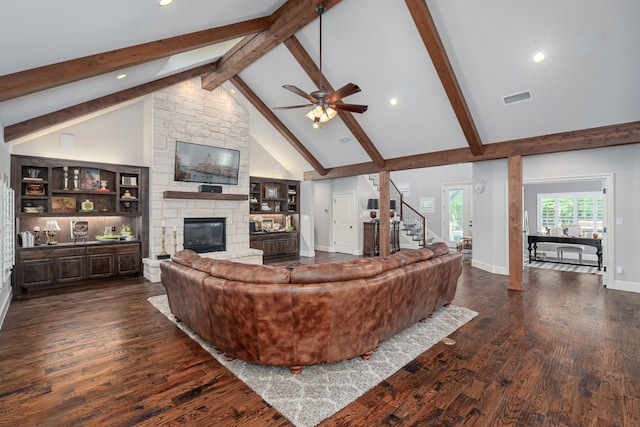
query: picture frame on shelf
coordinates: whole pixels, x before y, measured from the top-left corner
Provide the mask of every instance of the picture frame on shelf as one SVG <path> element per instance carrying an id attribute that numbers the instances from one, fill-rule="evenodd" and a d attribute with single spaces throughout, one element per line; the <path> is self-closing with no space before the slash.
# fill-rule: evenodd
<path id="1" fill-rule="evenodd" d="M 262 230 L 265 231 L 272 231 L 273 229 L 273 219 L 263 219 L 262 224 Z"/>
<path id="2" fill-rule="evenodd" d="M 73 197 L 53 197 L 52 200 L 52 212 L 76 212 L 76 199 Z"/>
<path id="3" fill-rule="evenodd" d="M 80 171 L 80 178 L 79 176 L 81 190 L 96 190 L 100 189 L 100 182 L 101 178 L 99 169 L 82 168 Z"/>

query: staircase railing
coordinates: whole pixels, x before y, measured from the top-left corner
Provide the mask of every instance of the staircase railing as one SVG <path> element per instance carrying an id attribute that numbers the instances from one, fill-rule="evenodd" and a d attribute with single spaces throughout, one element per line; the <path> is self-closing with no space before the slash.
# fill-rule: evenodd
<path id="1" fill-rule="evenodd" d="M 399 213 L 400 219 L 403 223 L 403 229 L 404 233 L 421 246 L 425 246 L 427 242 L 427 229 L 426 218 L 410 205 L 404 201 L 403 196 L 393 181 L 390 181 L 390 195 L 391 207 L 395 206 L 394 210 Z M 369 177 L 374 187 L 379 191 L 379 174 L 370 174 Z"/>
<path id="2" fill-rule="evenodd" d="M 410 205 L 404 201 L 403 195 L 399 190 L 393 181 L 390 181 L 390 196 L 392 201 L 395 200 L 395 204 L 400 210 L 400 218 L 403 223 L 403 230 L 407 236 L 418 243 L 419 246 L 425 246 L 427 241 L 426 238 L 426 218 Z"/>

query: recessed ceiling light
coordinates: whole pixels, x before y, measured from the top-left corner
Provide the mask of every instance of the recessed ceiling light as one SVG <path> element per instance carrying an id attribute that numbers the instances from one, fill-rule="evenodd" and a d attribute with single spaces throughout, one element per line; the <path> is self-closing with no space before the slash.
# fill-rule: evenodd
<path id="1" fill-rule="evenodd" d="M 533 60 L 536 62 L 542 62 L 545 58 L 545 53 L 541 51 L 539 51 L 533 56 Z"/>
<path id="2" fill-rule="evenodd" d="M 398 100 L 396 98 L 392 98 L 391 100 L 390 98 L 390 104 L 394 106 L 398 104 Z"/>
<path id="3" fill-rule="evenodd" d="M 123 74 L 118 75 L 116 78 L 119 80 L 126 78 L 127 75 L 123 73 Z"/>
<path id="4" fill-rule="evenodd" d="M 312 128 L 319 129 L 320 127 L 319 123 L 315 122 L 314 122 L 312 126 L 314 127 Z"/>
<path id="5" fill-rule="evenodd" d="M 173 3 L 173 0 L 158 0 L 158 5 L 161 6 L 167 6 Z"/>

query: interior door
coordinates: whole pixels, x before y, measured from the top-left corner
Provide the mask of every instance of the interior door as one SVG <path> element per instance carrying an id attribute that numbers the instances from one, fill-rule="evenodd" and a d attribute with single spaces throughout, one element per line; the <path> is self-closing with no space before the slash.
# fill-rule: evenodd
<path id="1" fill-rule="evenodd" d="M 472 214 L 471 191 L 471 184 L 466 183 L 462 184 L 443 184 L 443 234 L 442 238 L 447 242 L 450 247 L 454 247 L 464 237 L 470 237 L 472 234 Z"/>
<path id="2" fill-rule="evenodd" d="M 355 240 L 355 194 L 352 192 L 335 192 L 333 198 L 333 230 L 334 240 L 333 238 L 335 252 L 352 254 L 356 255 Z"/>

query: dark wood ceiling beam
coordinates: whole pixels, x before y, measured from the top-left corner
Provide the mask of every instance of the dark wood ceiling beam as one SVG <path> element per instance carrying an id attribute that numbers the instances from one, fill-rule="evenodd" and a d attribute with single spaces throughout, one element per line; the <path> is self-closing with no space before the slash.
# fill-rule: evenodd
<path id="1" fill-rule="evenodd" d="M 273 112 L 238 75 L 231 77 L 230 81 L 252 104 L 271 124 L 299 153 L 314 169 L 316 173 L 322 176 L 328 172 L 322 165 L 306 148 L 293 134 L 278 118 Z"/>
<path id="2" fill-rule="evenodd" d="M 319 68 L 299 41 L 294 35 L 284 41 L 284 43 L 291 53 L 314 83 L 321 77 L 323 90 L 330 92 L 335 90 L 328 80 L 321 73 Z M 340 110 L 336 110 L 339 116 L 360 144 L 367 154 L 376 166 L 383 168 L 385 164 L 385 160 L 379 152 L 364 130 L 359 124 L 352 113 Z"/>
<path id="3" fill-rule="evenodd" d="M 217 61 L 217 69 L 202 77 L 202 87 L 207 90 L 213 90 L 248 66 L 318 17 L 316 9 L 319 0 L 289 0 L 272 15 L 270 28 L 259 33 L 255 37 L 247 38 L 242 48 L 228 52 Z M 339 3 L 341 0 L 324 0 L 323 2 L 327 10 Z"/>
<path id="4" fill-rule="evenodd" d="M 477 156 L 483 153 L 483 145 L 456 76 L 425 0 L 405 0 L 416 26 L 444 88 L 472 153 Z"/>
<path id="5" fill-rule="evenodd" d="M 511 156 L 520 156 L 546 154 L 587 149 L 601 148 L 640 143 L 640 121 L 588 129 L 501 142 L 483 145 L 485 149 L 483 155 L 474 155 L 469 148 L 462 148 L 389 159 L 387 159 L 384 170 L 395 171 L 488 160 L 505 159 Z M 379 172 L 381 169 L 371 162 L 363 163 L 332 168 L 328 169 L 326 176 L 319 176 L 312 171 L 304 172 L 304 180 L 314 180 L 338 178 Z"/>
<path id="6" fill-rule="evenodd" d="M 111 94 L 28 120 L 5 127 L 4 132 L 4 139 L 6 143 L 30 134 L 64 122 L 78 118 L 151 93 L 184 81 L 200 76 L 205 73 L 210 71 L 213 64 L 207 64 L 198 67 L 138 86 Z"/>
<path id="7" fill-rule="evenodd" d="M 6 75 L 0 77 L 0 102 L 88 78 L 177 54 L 265 30 L 272 21 L 269 16 L 220 27 L 201 31 L 88 56 Z"/>

